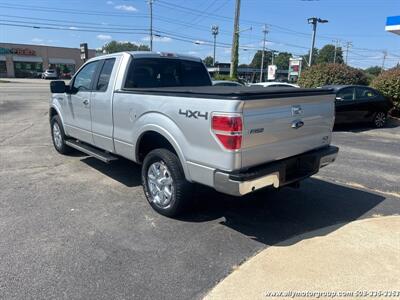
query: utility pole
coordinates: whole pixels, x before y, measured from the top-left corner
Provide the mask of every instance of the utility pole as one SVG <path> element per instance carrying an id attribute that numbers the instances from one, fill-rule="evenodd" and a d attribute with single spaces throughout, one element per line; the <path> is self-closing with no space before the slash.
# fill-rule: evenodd
<path id="1" fill-rule="evenodd" d="M 346 42 L 346 47 L 345 45 L 346 49 L 346 55 L 345 62 L 347 66 L 348 56 L 348 52 L 350 47 L 352 47 L 352 42 Z"/>
<path id="2" fill-rule="evenodd" d="M 317 23 L 326 23 L 329 21 L 327 20 L 315 17 L 310 17 L 312 18 L 308 18 L 308 23 L 311 24 L 312 24 L 312 38 L 311 47 L 309 55 L 309 65 L 310 67 L 312 65 L 313 49 L 314 51 L 316 33 L 317 25 Z"/>
<path id="3" fill-rule="evenodd" d="M 154 0 L 148 0 L 150 11 L 150 42 L 150 51 L 153 51 L 153 4 Z"/>
<path id="4" fill-rule="evenodd" d="M 215 66 L 216 60 L 216 38 L 219 32 L 219 27 L 217 25 L 213 25 L 212 28 L 212 34 L 214 37 L 213 54 L 213 66 Z"/>
<path id="5" fill-rule="evenodd" d="M 278 53 L 279 55 L 279 51 L 273 50 L 271 50 L 271 65 L 274 65 L 274 59 L 275 53 Z"/>
<path id="6" fill-rule="evenodd" d="M 239 58 L 239 27 L 240 7 L 240 0 L 236 0 L 235 9 L 234 27 L 233 34 L 233 38 L 231 55 L 230 76 L 232 78 L 237 78 L 237 73 Z"/>
<path id="7" fill-rule="evenodd" d="M 333 61 L 334 65 L 336 63 L 337 49 L 339 44 L 339 40 L 335 40 L 333 42 L 335 43 L 334 56 Z"/>
<path id="8" fill-rule="evenodd" d="M 387 57 L 387 52 L 385 49 L 383 52 L 383 58 L 381 72 L 385 71 L 384 70 L 385 61 Z"/>
<path id="9" fill-rule="evenodd" d="M 260 78 L 259 82 L 262 82 L 263 80 L 263 76 L 264 60 L 266 44 L 266 36 L 268 32 L 267 27 L 265 24 L 263 27 L 262 33 L 263 31 L 263 45 L 262 54 L 260 70 Z"/>

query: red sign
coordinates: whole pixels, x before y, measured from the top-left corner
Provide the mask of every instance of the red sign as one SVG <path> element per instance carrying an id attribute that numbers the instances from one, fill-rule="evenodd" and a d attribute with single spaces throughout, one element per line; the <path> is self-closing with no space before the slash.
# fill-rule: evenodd
<path id="1" fill-rule="evenodd" d="M 0 54 L 12 54 L 30 56 L 35 56 L 36 54 L 37 53 L 33 50 L 26 48 L 0 48 Z"/>

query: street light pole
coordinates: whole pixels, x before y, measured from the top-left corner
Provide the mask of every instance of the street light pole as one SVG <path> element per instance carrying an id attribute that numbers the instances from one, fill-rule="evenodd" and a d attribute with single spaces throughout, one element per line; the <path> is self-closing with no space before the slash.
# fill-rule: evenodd
<path id="1" fill-rule="evenodd" d="M 263 31 L 262 31 L 264 35 L 263 42 L 262 56 L 261 60 L 260 73 L 260 78 L 259 82 L 262 82 L 263 76 L 264 60 L 266 44 L 266 36 L 268 32 L 267 27 L 265 24 L 263 27 Z"/>
<path id="2" fill-rule="evenodd" d="M 317 23 L 326 23 L 329 21 L 320 18 L 314 17 L 310 17 L 312 18 L 308 18 L 308 22 L 310 25 L 311 23 L 313 28 L 312 35 L 312 39 L 310 52 L 309 57 L 309 66 L 313 65 L 312 64 L 312 60 L 313 52 L 315 44 L 316 31 L 317 27 Z"/>
<path id="3" fill-rule="evenodd" d="M 213 25 L 212 28 L 212 34 L 214 37 L 213 54 L 213 66 L 215 66 L 216 60 L 216 38 L 219 32 L 219 27 L 217 25 Z"/>

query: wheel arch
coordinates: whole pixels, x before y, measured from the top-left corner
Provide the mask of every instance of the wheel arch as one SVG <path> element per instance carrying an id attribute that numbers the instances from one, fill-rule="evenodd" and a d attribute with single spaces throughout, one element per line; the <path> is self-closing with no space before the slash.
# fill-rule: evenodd
<path id="1" fill-rule="evenodd" d="M 62 123 L 63 128 L 64 126 L 64 120 L 62 114 L 60 112 L 59 108 L 57 106 L 53 105 L 49 108 L 49 121 L 51 121 L 51 120 L 54 116 L 58 115 Z"/>
<path id="2" fill-rule="evenodd" d="M 180 162 L 186 178 L 189 181 L 191 181 L 187 167 L 185 157 L 181 148 L 175 138 L 166 130 L 162 127 L 155 125 L 150 125 L 144 128 L 137 139 L 135 147 L 135 161 L 141 164 L 146 154 L 153 150 L 157 148 L 165 148 L 176 154 Z"/>

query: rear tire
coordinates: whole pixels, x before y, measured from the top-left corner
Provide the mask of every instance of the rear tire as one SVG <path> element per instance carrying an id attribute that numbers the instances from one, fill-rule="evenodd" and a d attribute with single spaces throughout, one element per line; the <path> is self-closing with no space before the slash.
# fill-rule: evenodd
<path id="1" fill-rule="evenodd" d="M 387 113 L 382 111 L 380 112 L 375 113 L 373 121 L 373 125 L 377 128 L 381 128 L 385 127 L 387 120 Z"/>
<path id="2" fill-rule="evenodd" d="M 142 165 L 142 183 L 145 195 L 152 208 L 162 215 L 170 217 L 176 217 L 187 209 L 192 193 L 192 186 L 185 178 L 181 164 L 177 156 L 169 150 L 163 149 L 155 149 L 147 154 Z"/>
<path id="3" fill-rule="evenodd" d="M 50 125 L 51 123 L 51 134 L 54 147 L 56 150 L 58 152 L 65 155 L 71 152 L 72 148 L 66 145 L 65 143 L 66 137 L 63 128 L 61 120 L 58 115 L 55 115 L 51 120 Z"/>

